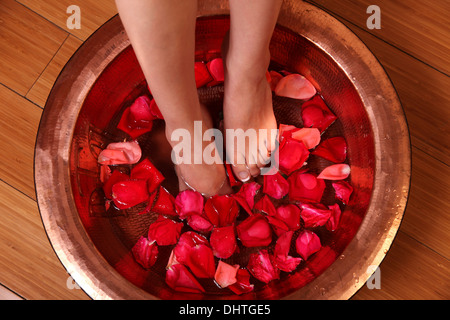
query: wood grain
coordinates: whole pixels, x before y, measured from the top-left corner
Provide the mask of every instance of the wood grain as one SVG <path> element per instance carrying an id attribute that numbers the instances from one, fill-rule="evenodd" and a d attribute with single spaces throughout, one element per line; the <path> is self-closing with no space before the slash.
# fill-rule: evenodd
<path id="1" fill-rule="evenodd" d="M 39 107 L 0 84 L 0 179 L 10 185 L 19 190 L 31 198 L 35 200 L 34 177 L 33 173 L 34 153 L 34 148 L 36 136 L 42 111 Z"/>
<path id="2" fill-rule="evenodd" d="M 312 0 L 311 2 L 340 16 L 345 18 L 356 26 L 367 30 L 366 22 L 369 15 L 365 12 L 370 5 L 378 5 L 381 11 L 381 29 L 375 29 L 371 32 L 381 39 L 395 46 L 413 56 L 423 61 L 427 64 L 449 75 L 450 73 L 450 30 L 448 24 L 448 18 L 450 15 L 450 2 L 446 0 L 436 0 L 431 3 L 428 1 L 393 1 L 371 0 Z"/>
<path id="3" fill-rule="evenodd" d="M 0 282 L 18 294 L 26 299 L 83 299 L 87 297 L 82 290 L 72 289 L 67 288 L 67 280 L 69 276 L 65 271 L 52 249 L 43 228 L 36 202 L 4 183 L 0 181 L 0 193 L 2 197 L 0 204 L 1 221 L 0 228 L 0 250 L 2 258 L 0 262 Z"/>
<path id="4" fill-rule="evenodd" d="M 9 87 L 20 94 L 25 95 L 44 69 L 67 36 L 67 33 L 41 17 L 37 14 L 13 0 L 2 0 L 0 4 L 0 82 Z"/>
<path id="5" fill-rule="evenodd" d="M 117 13 L 116 5 L 114 0 L 85 0 L 81 1 L 65 0 L 50 0 L 46 1 L 24 0 L 18 0 L 20 3 L 39 14 L 63 30 L 70 33 L 81 40 L 85 40 L 98 28 L 109 19 Z M 69 29 L 67 26 L 67 20 L 71 14 L 67 12 L 67 8 L 72 5 L 78 5 L 80 9 L 81 21 L 81 29 Z"/>
<path id="6" fill-rule="evenodd" d="M 45 69 L 29 91 L 26 96 L 30 100 L 42 107 L 44 107 L 48 96 L 50 93 L 51 89 L 59 74 L 63 68 L 70 58 L 82 43 L 82 41 L 71 35 L 69 35 Z"/>

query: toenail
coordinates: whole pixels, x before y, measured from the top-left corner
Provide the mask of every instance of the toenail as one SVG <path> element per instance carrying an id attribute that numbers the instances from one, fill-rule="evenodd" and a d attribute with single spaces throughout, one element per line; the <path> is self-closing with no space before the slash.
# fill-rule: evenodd
<path id="1" fill-rule="evenodd" d="M 239 179 L 240 177 L 241 181 L 245 182 L 249 180 L 250 178 L 249 174 L 247 174 L 249 173 L 245 171 L 241 171 L 239 174 Z"/>

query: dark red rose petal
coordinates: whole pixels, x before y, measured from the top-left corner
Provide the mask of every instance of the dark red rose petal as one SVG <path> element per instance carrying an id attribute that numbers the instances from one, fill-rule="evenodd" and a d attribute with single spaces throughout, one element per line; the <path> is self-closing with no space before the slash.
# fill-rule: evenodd
<path id="1" fill-rule="evenodd" d="M 264 175 L 264 179 L 263 192 L 268 195 L 276 199 L 280 199 L 284 197 L 289 191 L 289 184 L 283 176 L 278 172 L 276 174 L 270 175 Z"/>
<path id="2" fill-rule="evenodd" d="M 175 257 L 175 260 L 179 263 L 185 264 L 190 254 L 190 251 L 194 246 L 202 244 L 205 245 L 209 245 L 208 240 L 203 236 L 195 232 L 191 231 L 187 231 L 182 234 L 181 235 L 178 242 L 172 252 Z"/>
<path id="3" fill-rule="evenodd" d="M 258 183 L 254 182 L 249 182 L 243 184 L 238 192 L 236 192 L 233 196 L 238 202 L 250 215 L 252 214 L 252 210 L 254 206 L 254 198 L 257 193 L 257 192 L 261 187 Z"/>
<path id="4" fill-rule="evenodd" d="M 271 70 L 272 71 L 268 71 L 268 72 L 266 75 L 268 81 L 272 91 L 276 91 L 275 90 L 279 82 L 283 77 L 284 76 L 275 71 Z"/>
<path id="5" fill-rule="evenodd" d="M 188 259 L 187 258 L 186 264 L 192 272 L 197 278 L 214 278 L 215 270 L 215 263 L 213 253 L 210 247 L 206 245 L 202 244 L 198 244 L 191 248 Z"/>
<path id="6" fill-rule="evenodd" d="M 319 203 L 320 204 L 308 204 L 306 203 L 301 205 L 301 217 L 305 224 L 305 228 L 311 228 L 320 226 L 324 226 L 327 222 L 331 215 L 331 210 L 324 205 Z"/>
<path id="7" fill-rule="evenodd" d="M 320 250 L 322 246 L 320 240 L 320 239 L 314 232 L 307 230 L 305 230 L 301 232 L 297 238 L 296 243 L 296 250 L 299 255 L 305 260 L 306 260 L 313 254 Z"/>
<path id="8" fill-rule="evenodd" d="M 336 181 L 338 182 L 333 182 L 332 185 L 335 190 L 335 198 L 341 201 L 345 204 L 348 204 L 349 202 L 350 197 L 353 191 L 353 186 L 352 188 L 351 184 L 346 181 Z"/>
<path id="9" fill-rule="evenodd" d="M 162 246 L 167 245 L 171 245 L 176 244 L 180 236 L 181 230 L 183 226 L 183 223 L 178 223 L 171 219 L 164 216 L 160 215 L 157 220 L 150 225 L 148 232 L 148 240 L 156 240 L 157 244 Z"/>
<path id="10" fill-rule="evenodd" d="M 254 205 L 254 209 L 266 214 L 270 216 L 274 216 L 276 213 L 276 209 L 274 205 L 270 199 L 267 195 L 265 195 Z"/>
<path id="11" fill-rule="evenodd" d="M 203 211 L 204 199 L 201 193 L 193 190 L 189 189 L 182 191 L 176 196 L 175 201 L 175 205 L 179 216 L 183 221 L 187 217 L 191 215 L 201 215 Z"/>
<path id="12" fill-rule="evenodd" d="M 236 279 L 237 272 L 239 269 L 239 265 L 236 265 L 232 266 L 226 263 L 221 260 L 219 260 L 217 268 L 215 274 L 214 279 L 217 284 L 222 288 L 225 288 L 237 282 L 237 277 Z"/>
<path id="13" fill-rule="evenodd" d="M 330 166 L 329 166 L 322 170 L 323 171 L 319 174 L 318 179 L 335 180 L 341 180 L 346 179 L 349 175 L 351 170 L 349 165 L 345 164 L 335 164 Z"/>
<path id="14" fill-rule="evenodd" d="M 235 176 L 232 169 L 231 164 L 227 163 L 225 163 L 225 166 L 228 179 L 229 182 L 231 187 L 240 186 L 243 184 L 242 181 L 238 180 Z"/>
<path id="15" fill-rule="evenodd" d="M 159 189 L 158 196 L 153 206 L 152 211 L 157 213 L 160 214 L 174 216 L 178 215 L 177 214 L 175 208 L 175 200 L 174 198 L 164 187 L 160 186 Z"/>
<path id="16" fill-rule="evenodd" d="M 333 137 L 325 140 L 316 147 L 316 149 L 312 151 L 312 154 L 318 156 L 335 163 L 341 163 L 346 160 L 347 152 L 347 145 L 345 139 L 342 137 Z"/>
<path id="17" fill-rule="evenodd" d="M 301 212 L 300 208 L 293 204 L 285 204 L 287 205 L 282 205 L 277 208 L 275 217 L 279 220 L 284 222 L 289 229 L 290 230 L 298 230 L 300 227 L 300 218 Z"/>
<path id="18" fill-rule="evenodd" d="M 112 187 L 112 198 L 117 208 L 122 209 L 126 209 L 130 208 L 147 200 L 149 195 L 147 189 L 147 185 L 146 181 L 142 180 L 128 180 L 115 183 Z"/>
<path id="19" fill-rule="evenodd" d="M 153 125 L 153 121 L 155 118 L 151 112 L 150 107 L 150 99 L 146 96 L 140 96 L 135 100 L 131 106 L 125 109 L 119 122 L 117 128 L 123 131 L 129 135 L 133 140 L 145 133 L 151 131 Z"/>
<path id="20" fill-rule="evenodd" d="M 203 62 L 195 62 L 195 79 L 197 88 L 203 87 L 204 86 L 212 81 L 213 81 L 213 79 L 207 68 L 206 64 Z"/>
<path id="21" fill-rule="evenodd" d="M 161 172 L 153 165 L 149 159 L 146 158 L 133 167 L 130 173 L 130 178 L 138 180 L 146 180 L 148 184 L 148 193 L 152 193 L 165 179 Z"/>
<path id="22" fill-rule="evenodd" d="M 237 281 L 233 284 L 228 286 L 228 288 L 234 292 L 235 294 L 239 295 L 253 291 L 254 287 L 254 285 L 250 283 L 250 273 L 245 269 L 239 269 L 237 272 L 236 277 Z"/>
<path id="23" fill-rule="evenodd" d="M 150 241 L 146 238 L 141 236 L 133 247 L 132 250 L 133 255 L 136 261 L 145 268 L 149 268 L 154 265 L 157 259 L 158 255 L 158 249 L 157 245 L 155 241 Z"/>
<path id="24" fill-rule="evenodd" d="M 314 174 L 298 171 L 288 177 L 289 189 L 289 201 L 313 202 L 320 202 L 322 197 L 326 186 L 325 183 L 322 179 L 318 179 Z"/>
<path id="25" fill-rule="evenodd" d="M 250 255 L 249 260 L 247 267 L 248 271 L 256 278 L 264 283 L 268 283 L 273 280 L 279 279 L 279 270 L 272 265 L 272 262 L 267 250 L 263 249 L 257 252 Z"/>
<path id="26" fill-rule="evenodd" d="M 236 250 L 237 246 L 236 237 L 234 228 L 234 225 L 214 228 L 211 233 L 210 240 L 210 244 L 212 248 L 214 256 L 220 259 L 226 259 L 230 257 Z"/>
<path id="27" fill-rule="evenodd" d="M 326 130 L 337 118 L 330 110 L 320 96 L 316 95 L 314 98 L 302 104 L 301 111 L 304 127 L 311 127 L 318 128 L 322 132 Z"/>
<path id="28" fill-rule="evenodd" d="M 235 198 L 229 195 L 215 195 L 207 199 L 204 209 L 205 214 L 211 223 L 216 227 L 227 226 L 234 223 L 239 213 L 239 208 Z"/>
<path id="29" fill-rule="evenodd" d="M 124 181 L 129 180 L 129 176 L 127 174 L 123 173 L 118 170 L 114 170 L 111 175 L 106 181 L 103 186 L 104 194 L 105 192 L 105 197 L 108 199 L 112 199 L 112 186 L 116 183 Z"/>
<path id="30" fill-rule="evenodd" d="M 260 214 L 254 214 L 243 221 L 236 227 L 238 236 L 242 244 L 247 247 L 265 246 L 269 245 L 272 241 L 272 234 L 270 226 L 264 217 Z"/>
<path id="31" fill-rule="evenodd" d="M 169 287 L 175 290 L 175 291 L 193 293 L 201 293 L 206 291 L 204 289 L 201 285 L 196 279 L 188 270 L 184 265 L 180 264 L 173 264 L 166 270 L 166 276 L 165 281 Z"/>
<path id="32" fill-rule="evenodd" d="M 280 79 L 275 89 L 275 94 L 279 96 L 289 97 L 295 99 L 308 100 L 312 98 L 316 94 L 316 90 L 314 86 L 306 78 L 301 75 L 297 74 L 290 74 Z"/>
<path id="33" fill-rule="evenodd" d="M 309 156 L 309 152 L 305 146 L 303 142 L 294 139 L 290 137 L 285 138 L 280 145 L 279 152 L 279 170 L 283 173 L 289 175 L 294 171 L 300 169 L 308 158 Z"/>
<path id="34" fill-rule="evenodd" d="M 152 115 L 155 119 L 159 119 L 163 120 L 164 119 L 162 114 L 157 104 L 156 103 L 155 99 L 153 99 L 150 101 L 149 108 L 150 106 L 150 111 Z"/>
<path id="35" fill-rule="evenodd" d="M 334 204 L 328 207 L 331 211 L 330 217 L 326 224 L 326 228 L 331 231 L 335 231 L 337 228 L 340 220 L 341 214 L 341 210 L 338 204 Z"/>

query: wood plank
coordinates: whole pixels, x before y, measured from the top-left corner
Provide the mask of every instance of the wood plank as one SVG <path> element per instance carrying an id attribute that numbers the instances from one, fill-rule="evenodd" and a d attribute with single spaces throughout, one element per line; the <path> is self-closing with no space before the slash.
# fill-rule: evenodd
<path id="1" fill-rule="evenodd" d="M 360 28 L 338 17 L 340 21 L 346 25 L 360 38 L 379 60 L 385 69 L 397 91 L 406 114 L 409 128 L 412 138 L 412 144 L 418 147 L 446 164 L 450 164 L 450 128 L 448 124 L 450 120 L 450 91 L 446 89 L 450 87 L 450 77 L 447 76 L 374 36 L 365 29 Z"/>
<path id="2" fill-rule="evenodd" d="M 39 76 L 60 46 L 68 34 L 56 26 L 20 4 L 13 0 L 4 0 L 0 2 L 0 41 L 2 45 L 0 47 L 0 82 L 24 96 Z"/>
<path id="3" fill-rule="evenodd" d="M 46 1 L 24 0 L 17 0 L 22 4 L 41 15 L 62 29 L 82 40 L 86 40 L 90 35 L 109 19 L 117 13 L 116 5 L 114 0 L 87 0 L 75 2 L 72 0 L 50 0 Z M 71 14 L 72 13 L 67 13 L 67 8 L 72 5 L 78 5 L 80 9 L 81 23 L 81 29 L 69 29 L 67 26 L 67 21 Z"/>
<path id="4" fill-rule="evenodd" d="M 0 179 L 22 192 L 31 198 L 35 199 L 34 178 L 33 170 L 34 160 L 34 149 L 36 136 L 42 111 L 40 108 L 4 86 L 0 85 Z"/>
<path id="5" fill-rule="evenodd" d="M 42 107 L 44 107 L 49 94 L 59 74 L 67 62 L 82 43 L 82 41 L 71 35 L 69 35 L 51 61 L 27 94 L 26 97 L 30 100 Z"/>
<path id="6" fill-rule="evenodd" d="M 354 295 L 352 299 L 357 300 L 381 300 L 386 299 L 409 300 L 446 300 L 450 299 L 450 264 L 449 260 L 434 252 L 418 242 L 412 239 L 401 231 L 397 236 L 389 252 L 380 266 L 380 277 L 381 289 L 370 289 L 365 285 Z"/>
<path id="7" fill-rule="evenodd" d="M 0 285 L 0 300 L 23 300 L 23 298 L 11 291 L 7 288 L 2 285 Z"/>
<path id="8" fill-rule="evenodd" d="M 414 147 L 412 148 L 413 154 L 413 167 L 411 189 L 406 211 L 400 229 L 412 237 L 448 259 L 450 258 L 450 219 L 450 167 L 431 157 L 422 151 Z"/>
<path id="9" fill-rule="evenodd" d="M 69 276 L 56 256 L 44 231 L 36 202 L 4 183 L 0 181 L 0 193 L 2 197 L 0 204 L 0 250 L 2 258 L 0 262 L 0 283 L 9 288 L 26 299 L 88 299 L 87 295 L 80 289 L 68 289 L 67 282 Z"/>
<path id="10" fill-rule="evenodd" d="M 311 0 L 311 2 L 336 14 L 356 25 L 361 28 L 369 31 L 373 34 L 439 70 L 450 75 L 450 48 L 448 18 L 450 15 L 450 2 L 446 0 L 426 1 L 398 1 L 366 0 Z M 381 11 L 381 29 L 368 30 L 366 23 L 369 16 L 366 11 L 370 5 L 378 5 Z"/>

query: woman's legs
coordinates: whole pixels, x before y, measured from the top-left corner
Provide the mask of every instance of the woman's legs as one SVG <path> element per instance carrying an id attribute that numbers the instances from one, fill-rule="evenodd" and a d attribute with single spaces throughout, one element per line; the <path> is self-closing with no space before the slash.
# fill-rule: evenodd
<path id="1" fill-rule="evenodd" d="M 269 153 L 275 148 L 276 134 L 273 129 L 277 128 L 272 103 L 272 93 L 265 76 L 270 62 L 269 45 L 278 16 L 282 0 L 230 0 L 230 9 L 231 23 L 229 35 L 229 39 L 225 41 L 225 86 L 224 109 L 224 125 L 226 129 L 243 129 L 244 133 L 247 129 L 255 129 L 259 137 L 265 142 L 265 146 L 260 144 L 256 147 L 247 144 L 245 151 L 240 151 L 235 148 L 231 148 L 231 141 L 227 141 L 227 157 L 235 163 L 233 167 L 235 174 L 244 182 L 252 176 L 258 175 Z M 261 129 L 267 129 L 266 133 L 259 131 Z"/>
<path id="2" fill-rule="evenodd" d="M 202 112 L 196 88 L 194 69 L 195 39 L 195 21 L 197 10 L 197 1 L 193 0 L 186 1 L 172 0 L 116 0 L 118 11 L 144 74 L 147 80 L 153 96 L 165 120 L 167 137 L 172 146 L 179 143 L 171 140 L 172 133 L 179 128 L 189 131 L 192 140 L 194 136 L 194 121 L 202 121 L 202 134 L 211 125 L 206 113 Z M 192 187 L 200 192 L 210 195 L 217 193 L 225 193 L 230 191 L 226 185 L 221 188 L 226 178 L 224 167 L 220 164 L 205 164 L 202 160 L 202 164 L 180 164 L 177 168 L 180 177 Z M 180 189 L 187 187 L 180 183 Z M 204 142 L 202 150 L 208 145 Z"/>

